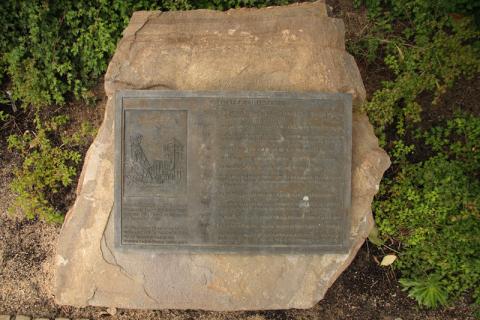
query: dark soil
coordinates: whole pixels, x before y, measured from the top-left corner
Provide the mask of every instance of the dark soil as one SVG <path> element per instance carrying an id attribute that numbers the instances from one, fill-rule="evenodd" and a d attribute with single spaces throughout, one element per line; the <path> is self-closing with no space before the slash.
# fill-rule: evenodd
<path id="1" fill-rule="evenodd" d="M 21 217 L 8 215 L 6 211 L 13 198 L 8 186 L 13 176 L 14 167 L 19 165 L 20 159 L 6 149 L 5 137 L 9 132 L 0 133 L 0 314 L 24 314 L 32 316 L 52 318 L 56 317 L 106 319 L 244 319 L 252 320 L 317 319 L 379 319 L 383 320 L 412 319 L 474 319 L 473 310 L 466 298 L 455 302 L 450 306 L 433 311 L 422 309 L 399 288 L 396 275 L 390 267 L 380 267 L 378 262 L 384 254 L 371 244 L 366 243 L 361 249 L 353 262 L 328 291 L 324 299 L 311 309 L 298 310 L 232 312 L 178 311 L 174 310 L 154 311 L 116 310 L 94 307 L 78 308 L 55 305 L 50 291 L 52 280 L 52 261 L 59 232 L 61 227 L 39 221 L 28 221 Z M 444 106 L 457 106 L 479 115 L 478 105 L 480 82 L 480 77 L 470 80 L 462 80 L 441 100 L 442 107 L 426 107 L 425 112 L 427 120 L 425 126 L 455 110 Z M 347 42 L 363 36 L 369 26 L 364 12 L 353 8 L 350 0 L 332 0 L 327 2 L 331 8 L 331 15 L 345 20 Z M 104 95 L 101 84 L 95 92 L 99 100 L 95 108 L 74 104 L 68 105 L 61 111 L 69 114 L 73 121 L 69 129 L 72 133 L 84 120 L 88 120 L 98 127 L 103 116 Z M 370 63 L 361 58 L 356 58 L 369 95 L 379 88 L 381 80 L 388 79 L 388 74 L 381 63 Z M 74 199 L 74 185 L 64 196 L 60 206 L 69 207 Z M 422 97 L 427 101 L 431 97 Z"/>

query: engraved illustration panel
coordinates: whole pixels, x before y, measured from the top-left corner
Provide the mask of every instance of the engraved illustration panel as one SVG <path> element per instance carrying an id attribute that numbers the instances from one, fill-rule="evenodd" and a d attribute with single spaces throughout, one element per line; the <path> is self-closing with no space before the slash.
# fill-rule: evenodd
<path id="1" fill-rule="evenodd" d="M 169 217 L 180 216 L 186 213 L 186 208 L 187 150 L 187 110 L 125 110 L 124 117 L 124 140 L 123 167 L 124 173 L 122 219 L 122 244 L 164 243 L 175 240 L 175 235 L 179 228 L 164 220 Z"/>
<path id="2" fill-rule="evenodd" d="M 172 193 L 184 191 L 186 184 L 186 174 L 187 112 L 186 110 L 163 110 L 153 111 L 125 110 L 125 150 L 124 154 L 125 168 L 125 184 L 129 187 L 125 188 L 125 196 L 140 196 L 148 193 L 154 195 L 159 191 Z"/>

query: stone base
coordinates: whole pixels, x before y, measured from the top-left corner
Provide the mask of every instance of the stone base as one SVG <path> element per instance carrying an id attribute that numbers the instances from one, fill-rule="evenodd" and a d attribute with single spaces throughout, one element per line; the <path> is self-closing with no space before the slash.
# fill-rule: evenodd
<path id="1" fill-rule="evenodd" d="M 120 252 L 113 247 L 113 174 L 114 152 L 113 134 L 114 92 L 121 89 L 230 90 L 320 92 L 342 92 L 351 94 L 357 108 L 365 99 L 365 92 L 357 66 L 344 47 L 344 27 L 342 21 L 326 17 L 325 3 L 317 2 L 275 8 L 230 10 L 226 12 L 199 10 L 187 12 L 138 12 L 134 14 L 110 64 L 104 81 L 108 98 L 104 121 L 94 142 L 88 151 L 78 187 L 76 202 L 67 215 L 58 243 L 54 293 L 57 304 L 107 306 L 125 308 L 170 309 L 242 310 L 309 308 L 322 299 L 326 291 L 352 260 L 373 226 L 371 203 L 382 176 L 390 163 L 387 154 L 381 149 L 366 116 L 357 113 L 353 115 L 352 186 L 352 246 L 347 254 L 281 254 L 259 255 L 233 254 L 157 254 L 145 251 Z"/>

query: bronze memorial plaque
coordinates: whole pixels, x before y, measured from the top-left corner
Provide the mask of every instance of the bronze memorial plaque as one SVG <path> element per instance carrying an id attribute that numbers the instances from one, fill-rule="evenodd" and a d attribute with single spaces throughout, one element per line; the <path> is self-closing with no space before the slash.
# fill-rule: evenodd
<path id="1" fill-rule="evenodd" d="M 166 91 L 121 91 L 116 94 L 115 135 L 115 241 L 117 247 L 125 249 L 146 249 L 158 252 L 260 252 L 264 253 L 345 252 L 349 239 L 351 190 L 351 96 L 345 94 L 263 92 L 188 92 Z"/>

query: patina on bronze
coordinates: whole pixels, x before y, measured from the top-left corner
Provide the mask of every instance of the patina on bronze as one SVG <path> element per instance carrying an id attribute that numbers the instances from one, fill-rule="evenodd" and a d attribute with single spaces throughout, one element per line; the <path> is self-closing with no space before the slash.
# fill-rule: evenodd
<path id="1" fill-rule="evenodd" d="M 244 251 L 268 253 L 341 252 L 347 249 L 349 237 L 351 190 L 351 96 L 346 94 L 262 92 L 239 92 L 119 91 L 116 96 L 115 133 L 115 238 L 117 247 L 128 249 L 149 249 L 161 252 L 183 251 L 190 252 L 239 252 Z"/>

